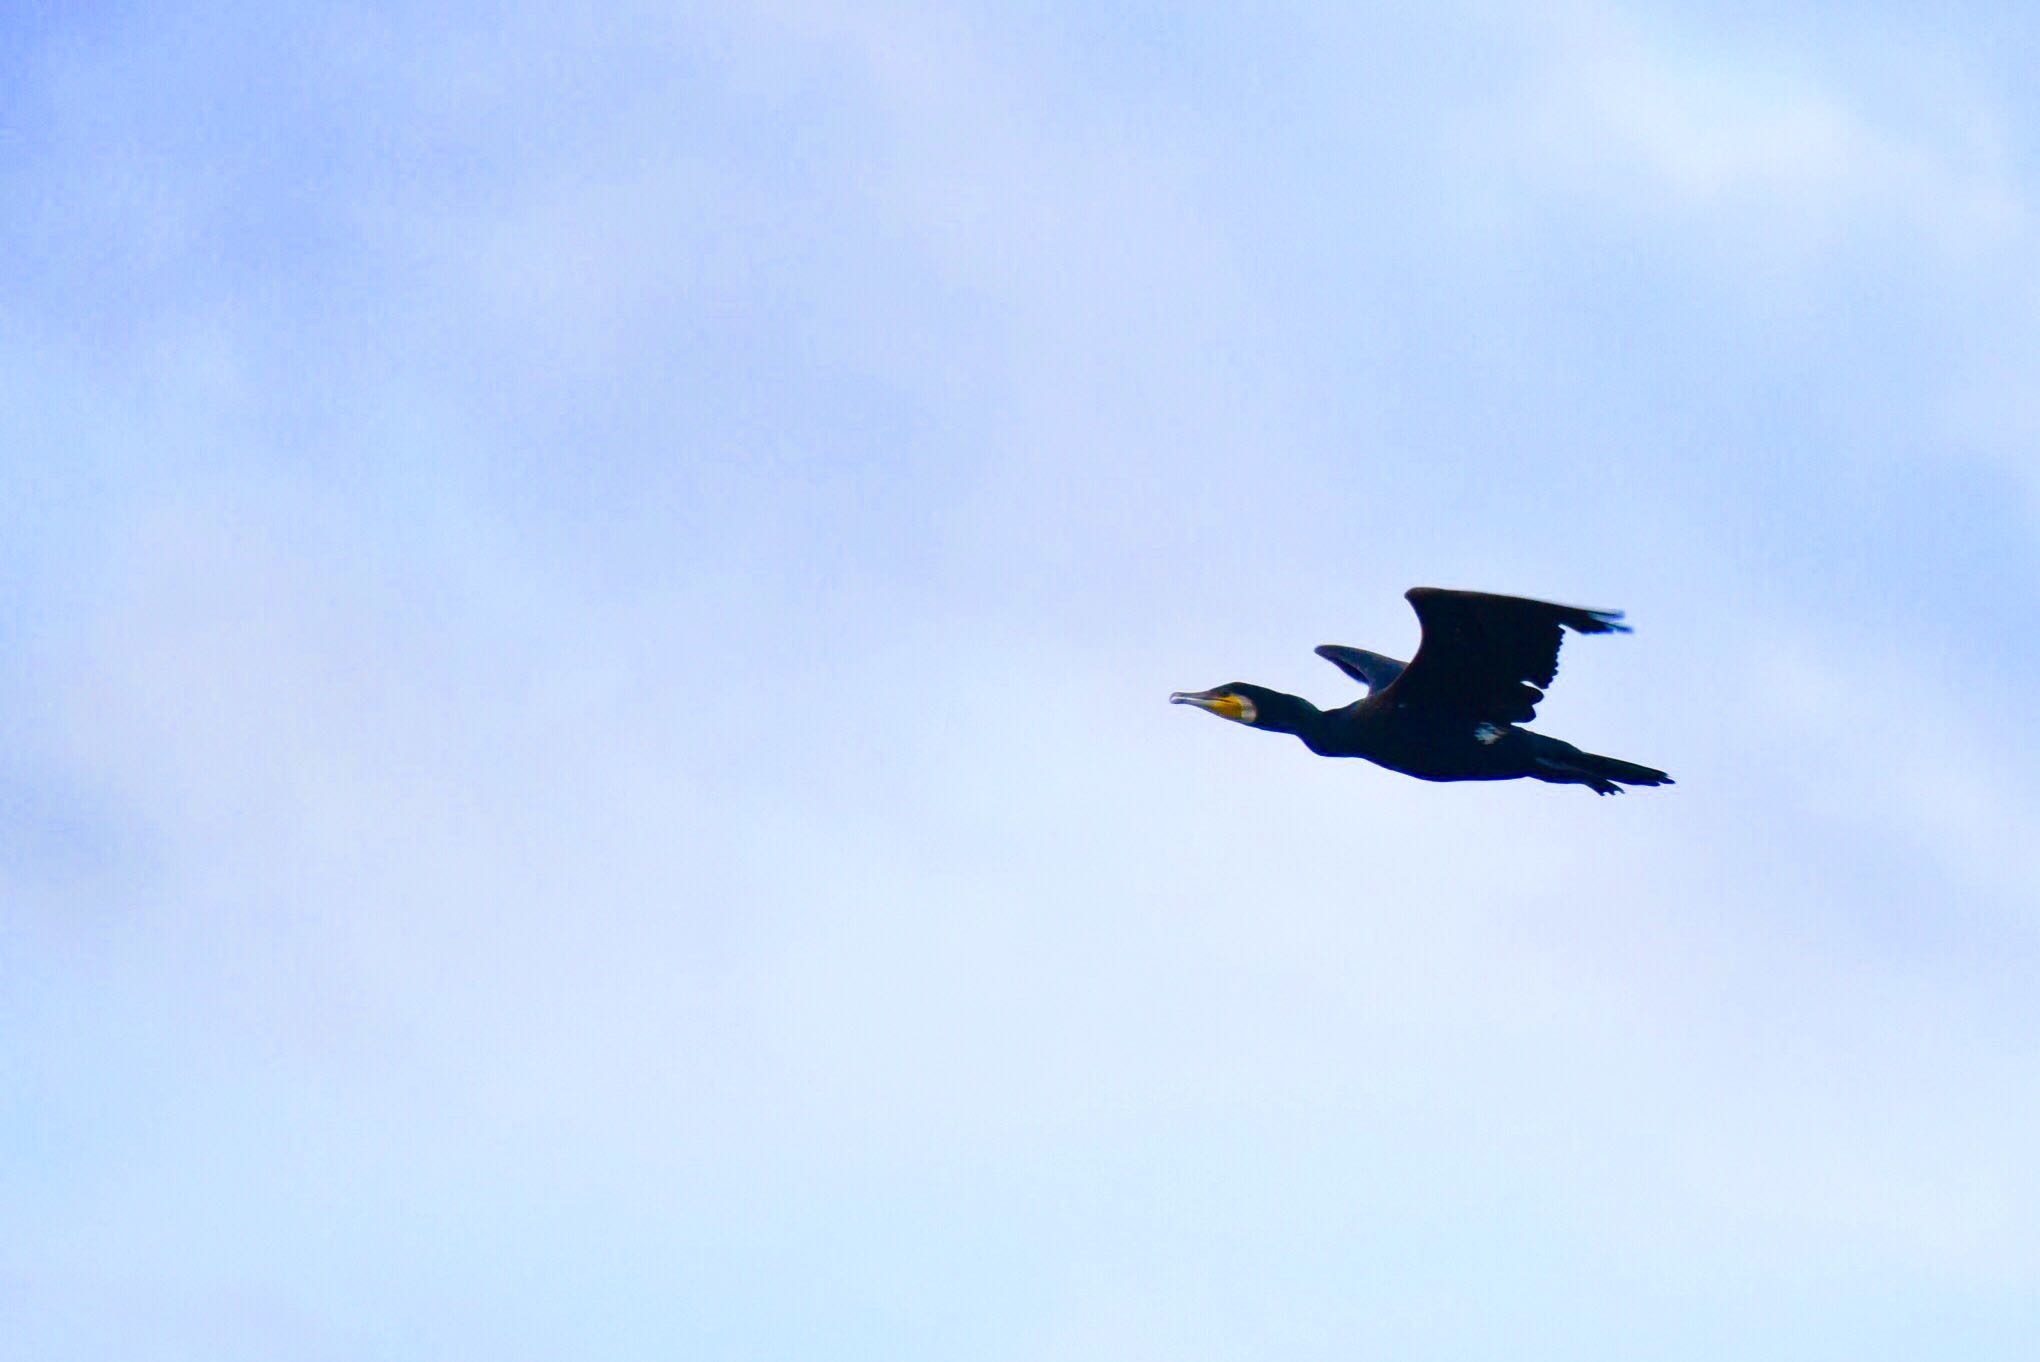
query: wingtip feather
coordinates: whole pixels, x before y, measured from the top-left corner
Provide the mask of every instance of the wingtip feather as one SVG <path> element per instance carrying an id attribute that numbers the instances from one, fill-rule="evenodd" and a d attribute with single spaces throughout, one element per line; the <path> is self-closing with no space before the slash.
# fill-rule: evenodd
<path id="1" fill-rule="evenodd" d="M 1622 610 L 1599 610 L 1582 608 L 1577 611 L 1577 616 L 1563 621 L 1570 627 L 1583 634 L 1610 633 L 1632 633 L 1632 626 L 1619 622 L 1625 617 Z"/>

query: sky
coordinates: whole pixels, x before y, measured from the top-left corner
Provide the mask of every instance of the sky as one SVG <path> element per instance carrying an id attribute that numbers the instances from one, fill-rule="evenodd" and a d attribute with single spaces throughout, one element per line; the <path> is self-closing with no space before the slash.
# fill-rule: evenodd
<path id="1" fill-rule="evenodd" d="M 2029 710 L 2040 649 L 2040 134 L 2030 5 L 987 5 L 229 4 L 19 4 L 0 10 L 0 1146 L 0 1354 L 72 1359 L 1493 1359 L 2026 1359 L 2040 1331 L 2040 752 Z M 1167 693 L 1245 679 L 1341 704 L 1355 692 L 1312 646 L 1414 650 L 1411 584 L 1472 587 L 1629 610 L 1634 636 L 1574 641 L 1538 728 L 1680 779 L 1618 800 L 1528 782 L 1431 786 L 1166 705 Z"/>

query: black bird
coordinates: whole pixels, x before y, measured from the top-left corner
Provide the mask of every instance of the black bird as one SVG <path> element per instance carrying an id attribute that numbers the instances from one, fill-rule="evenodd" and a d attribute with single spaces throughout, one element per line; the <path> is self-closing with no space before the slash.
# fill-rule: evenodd
<path id="1" fill-rule="evenodd" d="M 1304 699 L 1250 684 L 1234 683 L 1208 691 L 1171 694 L 1171 703 L 1191 704 L 1250 727 L 1295 735 L 1320 756 L 1365 758 L 1389 769 L 1432 781 L 1526 779 L 1587 786 L 1600 795 L 1620 793 L 1623 785 L 1655 786 L 1674 783 L 1664 771 L 1586 752 L 1562 741 L 1516 726 L 1529 720 L 1555 677 L 1564 628 L 1584 634 L 1629 632 L 1618 611 L 1591 610 L 1502 595 L 1421 587 L 1405 593 L 1423 626 L 1420 647 L 1409 663 L 1343 645 L 1323 645 L 1315 651 L 1370 689 L 1367 698 L 1324 712 Z"/>

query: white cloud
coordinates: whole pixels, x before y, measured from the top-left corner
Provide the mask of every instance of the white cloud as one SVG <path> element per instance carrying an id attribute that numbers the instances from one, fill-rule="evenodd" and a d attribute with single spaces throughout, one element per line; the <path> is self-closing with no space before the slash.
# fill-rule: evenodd
<path id="1" fill-rule="evenodd" d="M 1989 715 L 1933 719 L 1940 686 L 1887 682 L 1905 660 L 1830 637 L 1795 652 L 1726 636 L 1754 572 L 1718 541 L 1676 558 L 1632 653 L 1569 654 L 1550 729 L 1644 736 L 1685 783 L 1613 802 L 1554 789 L 1426 787 L 1169 709 L 1164 692 L 1240 674 L 1332 693 L 1342 683 L 1307 655 L 1322 617 L 1410 623 L 1393 596 L 1412 542 L 1437 563 L 1508 563 L 1517 506 L 1471 504 L 1483 478 L 1542 495 L 1524 465 L 1412 450 L 1398 474 L 1452 512 L 1428 530 L 1369 505 L 1365 449 L 1281 441 L 1313 420 L 1238 338 L 1278 330 L 1190 147 L 998 49 L 964 22 L 815 11 L 717 28 L 702 125 L 621 100 L 541 158 L 484 116 L 464 126 L 501 178 L 429 211 L 399 191 L 361 214 L 374 314 L 444 347 L 266 369 L 263 328 L 212 319 L 128 381 L 109 363 L 107 446 L 182 451 L 167 472 L 118 483 L 70 551 L 96 571 L 35 649 L 38 676 L 14 696 L 46 722 L 45 746 L 147 841 L 107 951 L 24 976 L 39 1138 L 66 1151 L 28 1197 L 26 1252 L 91 1288 L 171 1281 L 203 1299 L 257 1286 L 321 1320 L 394 1319 L 434 1342 L 578 1343 L 592 1314 L 654 1353 L 677 1333 L 784 1355 L 823 1353 L 862 1326 L 898 1355 L 1173 1352 L 1343 1354 L 1365 1326 L 1410 1346 L 1540 1356 L 1606 1319 L 1611 1274 L 1682 1321 L 1823 1283 L 1843 1338 L 1879 1328 L 1893 1279 L 1937 1303 L 2003 1289 L 2031 1268 L 2033 1109 L 2007 1100 L 2031 1030 L 2018 958 L 1950 963 L 2029 935 L 2031 782 L 1990 754 Z M 1955 234 L 1998 232 L 1985 158 L 1925 163 L 1840 95 L 1684 63 L 1615 31 L 1532 70 L 1546 117 L 1526 138 L 1562 190 L 1612 158 L 1622 186 L 1696 212 L 1821 224 L 1945 177 Z M 1934 884 L 1986 906 L 1923 951 L 1832 920 L 1879 906 L 1849 839 L 1909 848 Z M 581 34 L 556 64 L 542 24 L 496 70 L 462 45 L 459 107 L 518 113 L 600 74 L 622 37 Z M 941 456 L 884 462 L 843 413 L 875 389 Z M 780 165 L 743 136 L 775 118 L 850 128 L 815 165 Z M 755 385 L 732 439 L 670 389 Z M 623 408 L 653 434 L 621 454 L 599 432 Z M 1554 578 L 1592 556 L 1533 544 L 1517 553 Z M 275 438 L 312 410 L 328 461 Z M 702 299 L 766 324 L 716 332 Z M 499 407 L 580 438 L 532 441 Z M 1455 1308 L 1477 1279 L 1487 1314 Z"/>
<path id="2" fill-rule="evenodd" d="M 1818 55 L 1774 48 L 1667 41 L 1619 9 L 1574 9 L 1542 33 L 1536 76 L 1519 93 L 1528 105 L 1500 110 L 1479 131 L 1482 146 L 1508 148 L 1527 161 L 1515 173 L 1588 195 L 1647 200 L 1669 210 L 1719 216 L 1775 247 L 1782 241 L 1800 253 L 1831 249 L 1847 238 L 1891 224 L 1917 232 L 1930 250 L 1944 258 L 2004 250 L 2033 230 L 2030 196 L 2014 177 L 2007 157 L 2001 112 L 1972 96 L 1943 90 L 1928 118 L 1898 102 L 1880 107 L 1834 76 Z"/>

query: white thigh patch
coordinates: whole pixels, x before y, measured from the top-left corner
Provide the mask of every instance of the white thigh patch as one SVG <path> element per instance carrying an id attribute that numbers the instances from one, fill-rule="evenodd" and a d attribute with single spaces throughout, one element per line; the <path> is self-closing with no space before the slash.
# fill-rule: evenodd
<path id="1" fill-rule="evenodd" d="M 1480 723 L 1475 728 L 1473 734 L 1477 741 L 1484 745 L 1490 745 L 1500 740 L 1506 732 L 1506 728 L 1487 723 Z"/>

